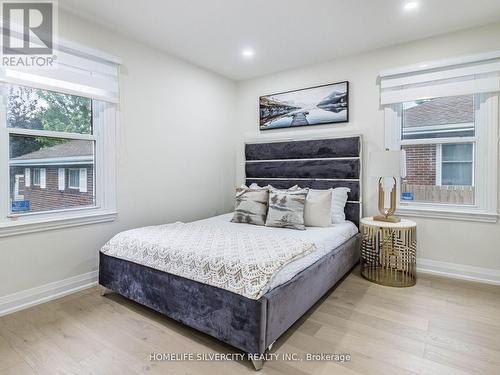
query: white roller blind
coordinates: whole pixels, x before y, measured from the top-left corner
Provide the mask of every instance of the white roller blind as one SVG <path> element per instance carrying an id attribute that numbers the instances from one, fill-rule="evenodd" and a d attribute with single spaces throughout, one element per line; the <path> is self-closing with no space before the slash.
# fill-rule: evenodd
<path id="1" fill-rule="evenodd" d="M 79 184 L 79 191 L 82 192 L 87 192 L 87 169 L 85 168 L 80 168 L 79 177 L 80 181 Z"/>
<path id="2" fill-rule="evenodd" d="M 493 92 L 500 91 L 500 50 L 495 52 L 419 64 L 407 67 L 388 69 L 380 73 L 381 105 L 441 97 Z"/>
<path id="3" fill-rule="evenodd" d="M 97 51 L 91 51 L 83 47 L 64 42 L 60 44 L 55 52 L 57 57 L 53 68 L 38 68 L 1 67 L 0 72 L 0 81 L 33 87 L 87 97 L 94 99 L 115 103 L 119 102 L 118 72 L 119 60 L 113 57 L 109 57 Z"/>
<path id="4" fill-rule="evenodd" d="M 63 191 L 65 190 L 65 169 L 63 168 L 59 168 L 58 171 L 58 190 Z"/>

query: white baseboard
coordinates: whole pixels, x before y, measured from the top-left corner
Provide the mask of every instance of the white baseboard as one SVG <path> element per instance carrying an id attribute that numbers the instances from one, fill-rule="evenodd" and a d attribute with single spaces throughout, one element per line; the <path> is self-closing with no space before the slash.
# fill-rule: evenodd
<path id="1" fill-rule="evenodd" d="M 12 294 L 0 297 L 0 316 L 6 315 L 11 313 L 56 299 L 97 285 L 98 275 L 96 270 L 91 272 L 79 275 L 66 279 L 54 282 L 37 287 Z"/>
<path id="2" fill-rule="evenodd" d="M 500 285 L 500 270 L 458 264 L 438 261 L 427 259 L 417 259 L 417 271 L 421 273 L 433 274 L 446 277 L 496 285 Z"/>
<path id="3" fill-rule="evenodd" d="M 62 297 L 97 285 L 98 277 L 98 270 L 76 276 L 12 294 L 6 296 L 0 297 L 0 316 L 2 316 Z M 452 263 L 436 261 L 428 259 L 417 259 L 417 272 L 431 274 L 452 278 L 497 285 L 500 285 L 500 270 L 469 266 Z"/>

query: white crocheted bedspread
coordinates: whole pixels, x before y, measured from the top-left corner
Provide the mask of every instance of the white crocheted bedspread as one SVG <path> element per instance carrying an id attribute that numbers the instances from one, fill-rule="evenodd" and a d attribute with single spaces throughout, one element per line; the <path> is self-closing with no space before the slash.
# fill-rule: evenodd
<path id="1" fill-rule="evenodd" d="M 165 225 L 145 227 L 122 232 L 113 237 L 101 250 L 104 254 L 136 263 L 230 291 L 252 299 L 260 298 L 265 287 L 279 270 L 289 263 L 315 250 L 315 245 L 296 238 L 274 235 L 266 235 L 231 231 L 225 228 L 194 223 L 175 223 Z"/>

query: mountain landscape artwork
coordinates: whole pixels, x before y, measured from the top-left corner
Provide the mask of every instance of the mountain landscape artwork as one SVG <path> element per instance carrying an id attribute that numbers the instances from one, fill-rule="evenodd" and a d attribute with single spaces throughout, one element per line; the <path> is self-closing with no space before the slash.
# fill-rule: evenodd
<path id="1" fill-rule="evenodd" d="M 348 122 L 348 81 L 325 85 L 259 97 L 260 112 L 260 130 L 316 125 L 325 124 Z"/>

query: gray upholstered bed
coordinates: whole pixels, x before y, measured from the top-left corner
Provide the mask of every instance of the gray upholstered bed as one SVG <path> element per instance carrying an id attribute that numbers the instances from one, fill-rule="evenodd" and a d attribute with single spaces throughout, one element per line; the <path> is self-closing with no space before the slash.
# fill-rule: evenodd
<path id="1" fill-rule="evenodd" d="M 346 241 L 297 274 L 293 278 L 271 290 L 258 299 L 252 299 L 229 291 L 125 260 L 100 253 L 99 283 L 104 287 L 151 308 L 169 317 L 216 338 L 245 352 L 254 354 L 263 353 L 295 322 L 355 266 L 359 259 L 359 233 Z M 349 199 L 345 209 L 346 219 L 358 225 L 361 212 L 361 140 L 359 136 L 351 137 L 301 141 L 266 143 L 250 143 L 245 146 L 246 166 L 246 181 L 248 185 L 255 182 L 262 186 L 269 183 L 278 188 L 287 188 L 297 184 L 304 187 L 323 189 L 333 187 L 346 186 L 350 188 Z M 262 368 L 262 362 L 253 362 L 257 369 Z"/>

